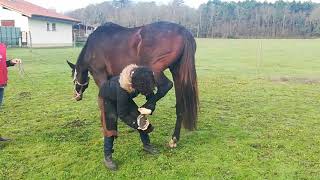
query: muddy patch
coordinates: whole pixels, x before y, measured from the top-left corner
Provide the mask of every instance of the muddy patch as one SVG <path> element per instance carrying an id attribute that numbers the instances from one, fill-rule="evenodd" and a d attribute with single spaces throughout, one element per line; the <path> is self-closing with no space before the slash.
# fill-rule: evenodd
<path id="1" fill-rule="evenodd" d="M 30 98 L 31 96 L 31 92 L 20 92 L 19 94 L 19 98 Z"/>
<path id="2" fill-rule="evenodd" d="M 76 119 L 76 120 L 71 121 L 64 124 L 63 127 L 66 128 L 78 128 L 86 126 L 90 124 L 92 124 L 85 120 Z"/>
<path id="3" fill-rule="evenodd" d="M 318 78 L 299 77 L 290 77 L 285 76 L 281 77 L 274 77 L 270 78 L 270 81 L 278 83 L 291 83 L 308 84 L 320 84 L 320 77 Z"/>

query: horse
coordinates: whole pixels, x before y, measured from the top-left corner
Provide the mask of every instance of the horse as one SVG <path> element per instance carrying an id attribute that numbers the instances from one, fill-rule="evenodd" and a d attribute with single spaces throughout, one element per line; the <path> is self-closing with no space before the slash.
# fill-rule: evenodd
<path id="1" fill-rule="evenodd" d="M 186 129 L 191 131 L 196 129 L 199 105 L 197 78 L 195 63 L 196 42 L 192 34 L 184 27 L 175 23 L 165 22 L 157 22 L 146 25 L 132 28 L 128 28 L 112 23 L 107 23 L 98 27 L 94 32 L 90 34 L 85 44 L 78 57 L 76 64 L 67 61 L 72 70 L 72 75 L 74 78 L 75 99 L 79 102 L 82 98 L 85 90 L 89 84 L 89 80 L 88 71 L 99 88 L 112 77 L 120 74 L 126 65 L 133 64 L 149 67 L 154 73 L 157 89 L 156 93 L 149 96 L 145 105 L 151 105 L 155 106 L 157 101 L 164 97 L 167 93 L 174 85 L 176 100 L 176 122 L 173 134 L 169 143 L 170 148 L 176 147 L 180 137 L 181 124 L 183 124 Z M 98 97 L 98 102 L 101 113 L 101 121 L 103 130 L 106 131 L 105 127 L 105 116 L 102 98 Z M 170 69 L 174 83 L 168 79 L 164 73 L 166 69 Z"/>

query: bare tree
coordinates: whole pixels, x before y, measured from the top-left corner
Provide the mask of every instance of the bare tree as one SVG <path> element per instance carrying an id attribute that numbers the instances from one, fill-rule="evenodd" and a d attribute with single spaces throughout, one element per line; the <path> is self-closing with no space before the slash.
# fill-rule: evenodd
<path id="1" fill-rule="evenodd" d="M 320 4 L 309 2 L 287 2 L 280 0 L 274 3 L 258 2 L 254 0 L 234 2 L 225 2 L 218 0 L 210 0 L 206 3 L 202 4 L 198 9 L 191 8 L 185 5 L 183 0 L 173 0 L 167 5 L 158 5 L 154 2 L 142 2 L 136 3 L 130 0 L 112 0 L 114 1 L 105 2 L 95 5 L 90 5 L 85 8 L 76 10 L 67 14 L 90 24 L 103 24 L 104 22 L 111 21 L 127 27 L 132 27 L 146 24 L 157 21 L 170 21 L 186 26 L 196 37 L 219 38 L 254 38 L 263 37 L 270 38 L 303 37 L 309 37 L 320 36 Z"/>

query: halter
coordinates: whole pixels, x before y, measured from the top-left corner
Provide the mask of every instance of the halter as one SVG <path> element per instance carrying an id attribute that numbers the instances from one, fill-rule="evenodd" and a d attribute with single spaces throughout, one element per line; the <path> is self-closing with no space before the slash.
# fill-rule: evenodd
<path id="1" fill-rule="evenodd" d="M 85 83 L 82 84 L 80 83 L 76 80 L 74 80 L 74 83 L 78 85 L 83 86 L 88 85 L 89 81 Z"/>
<path id="2" fill-rule="evenodd" d="M 74 91 L 76 95 L 74 98 L 75 98 L 75 99 L 80 97 L 82 93 L 83 87 L 89 84 L 89 79 L 88 77 L 88 81 L 84 83 L 80 83 L 76 78 L 77 72 L 75 68 L 73 83 L 74 82 L 75 85 L 77 85 L 81 86 L 79 93 L 78 91 L 77 93 L 76 86 L 74 86 Z"/>
<path id="3" fill-rule="evenodd" d="M 80 83 L 76 80 L 74 80 L 74 84 L 77 85 L 81 86 L 79 93 L 78 91 L 77 93 L 76 86 L 74 86 L 74 91 L 76 95 L 74 98 L 76 99 L 80 97 L 82 93 L 83 89 L 84 86 L 88 85 L 89 81 L 85 83 L 82 84 Z"/>

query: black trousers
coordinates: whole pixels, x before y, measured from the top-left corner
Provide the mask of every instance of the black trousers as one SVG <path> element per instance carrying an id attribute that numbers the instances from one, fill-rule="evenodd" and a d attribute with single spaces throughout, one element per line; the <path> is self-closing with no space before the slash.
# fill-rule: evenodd
<path id="1" fill-rule="evenodd" d="M 117 106 L 116 102 L 108 99 L 104 99 L 104 108 L 106 120 L 106 127 L 107 131 L 117 131 L 117 123 L 118 117 L 117 110 Z M 122 121 L 132 128 L 137 129 L 138 127 L 137 122 L 137 118 L 140 114 L 138 111 L 138 107 L 133 100 L 129 100 L 128 102 L 129 106 L 129 111 L 127 115 L 121 118 Z M 111 136 L 109 137 L 104 137 L 104 153 L 105 157 L 109 156 L 114 152 L 113 148 L 114 140 L 115 136 Z M 153 129 L 152 125 L 150 123 L 148 130 L 146 131 L 138 130 L 139 134 L 140 134 L 140 138 L 143 145 L 150 144 L 150 139 L 148 133 L 152 131 Z"/>
<path id="2" fill-rule="evenodd" d="M 114 138 L 116 137 L 112 136 L 110 137 L 104 137 L 104 154 L 105 158 L 112 155 L 113 151 L 114 152 L 113 148 L 114 142 Z M 139 130 L 140 137 L 141 141 L 143 144 L 144 145 L 150 144 L 150 140 L 149 136 L 147 132 L 141 131 Z"/>
<path id="3" fill-rule="evenodd" d="M 119 117 L 117 113 L 117 105 L 116 101 L 113 101 L 108 99 L 104 99 L 104 109 L 106 120 L 106 129 L 109 131 L 117 131 L 117 122 Z M 128 102 L 129 109 L 127 110 L 129 111 L 126 115 L 121 117 L 121 120 L 130 127 L 134 129 L 138 129 L 137 118 L 140 114 L 138 111 L 138 107 L 133 100 L 129 99 Z"/>

